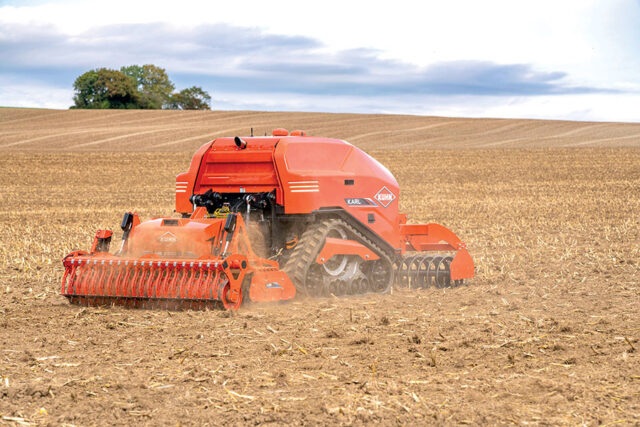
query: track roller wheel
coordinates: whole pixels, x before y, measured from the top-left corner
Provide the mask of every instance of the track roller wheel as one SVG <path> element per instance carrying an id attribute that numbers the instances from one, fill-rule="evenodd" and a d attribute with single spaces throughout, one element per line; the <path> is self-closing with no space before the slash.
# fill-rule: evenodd
<path id="1" fill-rule="evenodd" d="M 390 257 L 363 235 L 344 221 L 339 219 L 324 219 L 311 224 L 302 234 L 283 267 L 298 289 L 310 296 L 341 296 L 374 292 L 380 293 L 387 292 L 392 285 L 394 274 L 393 264 Z M 325 242 L 328 237 L 343 239 L 355 240 L 372 249 L 381 259 L 374 261 L 365 261 L 357 255 L 337 255 L 323 264 L 317 264 L 315 261 Z"/>

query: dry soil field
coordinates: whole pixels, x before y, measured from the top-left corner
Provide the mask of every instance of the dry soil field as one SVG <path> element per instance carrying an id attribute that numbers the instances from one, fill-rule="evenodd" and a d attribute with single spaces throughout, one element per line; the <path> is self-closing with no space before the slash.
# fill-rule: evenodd
<path id="1" fill-rule="evenodd" d="M 123 424 L 174 425 L 281 423 L 402 424 L 640 424 L 640 124 L 455 119 L 422 117 L 232 112 L 61 111 L 0 109 L 0 424 L 85 425 Z M 280 305 L 251 306 L 236 312 L 172 312 L 70 306 L 58 293 L 62 255 L 73 249 L 87 249 L 96 228 L 117 228 L 123 211 L 135 209 L 144 217 L 173 212 L 174 176 L 187 168 L 193 149 L 217 135 L 246 134 L 252 125 L 259 134 L 274 127 L 303 128 L 314 134 L 350 139 L 388 166 L 402 186 L 401 207 L 413 220 L 441 222 L 459 234 L 468 244 L 477 265 L 477 278 L 457 289 L 395 290 L 392 295 L 337 299 L 308 299 Z"/>
<path id="2" fill-rule="evenodd" d="M 156 111 L 36 110 L 0 108 L 0 149 L 14 151 L 155 151 L 192 152 L 203 143 L 215 137 L 234 135 L 248 135 L 252 126 L 256 135 L 261 135 L 277 126 L 289 129 L 305 129 L 309 134 L 345 139 L 366 150 L 414 150 L 438 148 L 508 148 L 579 147 L 640 147 L 640 124 L 497 119 L 479 119 L 386 115 L 257 112 L 239 111 L 234 112 Z"/>

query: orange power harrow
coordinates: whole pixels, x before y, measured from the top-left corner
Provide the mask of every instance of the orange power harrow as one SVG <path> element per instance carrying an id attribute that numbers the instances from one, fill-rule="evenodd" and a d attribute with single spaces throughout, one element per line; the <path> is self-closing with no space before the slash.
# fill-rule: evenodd
<path id="1" fill-rule="evenodd" d="M 115 259 L 111 257 L 99 257 L 79 254 L 68 258 L 64 261 L 65 273 L 63 277 L 62 294 L 69 297 L 71 301 L 83 304 L 100 305 L 116 303 L 133 307 L 156 307 L 177 308 L 182 307 L 198 309 L 221 304 L 226 308 L 238 308 L 240 302 L 237 297 L 233 298 L 229 294 L 231 287 L 229 278 L 231 269 L 240 267 L 239 263 L 231 264 L 219 261 L 193 261 L 187 262 L 178 259 L 157 261 L 150 259 Z"/>
<path id="2" fill-rule="evenodd" d="M 84 305 L 106 305 L 115 304 L 138 308 L 201 309 L 219 307 L 238 309 L 246 297 L 254 301 L 272 301 L 294 298 L 295 289 L 284 272 L 279 270 L 277 262 L 257 257 L 251 249 L 242 218 L 233 216 L 233 229 L 217 228 L 225 220 L 217 219 L 183 220 L 185 229 L 193 221 L 210 226 L 208 231 L 213 231 L 212 239 L 223 252 L 217 256 L 204 256 L 197 259 L 159 257 L 154 254 L 147 254 L 139 257 L 119 256 L 100 251 L 111 236 L 111 231 L 99 230 L 95 238 L 92 252 L 75 251 L 67 255 L 63 261 L 65 272 L 63 276 L 61 293 L 73 303 Z M 172 225 L 172 235 L 176 242 L 183 236 L 178 231 L 180 226 Z M 156 234 L 167 237 L 165 229 L 158 225 Z M 133 240 L 135 233 L 142 234 L 142 230 L 134 230 L 129 238 Z M 240 246 L 248 256 L 237 253 Z"/>

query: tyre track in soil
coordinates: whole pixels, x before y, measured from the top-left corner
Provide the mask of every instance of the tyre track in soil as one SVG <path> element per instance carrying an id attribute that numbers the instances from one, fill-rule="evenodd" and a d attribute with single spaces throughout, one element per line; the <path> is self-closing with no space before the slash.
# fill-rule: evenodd
<path id="1" fill-rule="evenodd" d="M 65 138 L 63 149 L 74 150 L 108 150 L 119 149 L 131 151 L 160 150 L 195 150 L 198 136 L 210 132 L 228 132 L 254 129 L 256 136 L 277 127 L 305 129 L 308 134 L 342 138 L 364 149 L 424 148 L 476 148 L 509 147 L 599 146 L 608 147 L 640 146 L 640 123 L 602 123 L 509 119 L 472 119 L 437 117 L 311 113 L 261 112 L 243 111 L 231 112 L 209 111 L 205 112 L 136 110 L 116 112 L 111 111 L 77 110 L 43 112 L 43 110 L 18 110 L 0 108 L 0 133 L 3 140 L 0 150 L 56 150 L 60 145 L 49 143 L 52 139 Z M 164 135 L 159 143 L 157 136 L 160 132 L 183 133 L 174 137 L 181 143 L 170 143 Z M 135 137 L 135 144 L 124 145 L 112 143 Z M 486 141 L 490 135 L 500 135 L 501 139 Z M 90 135 L 102 132 L 107 134 L 97 139 Z M 407 141 L 407 135 L 415 134 L 412 141 Z M 440 130 L 433 135 L 429 130 Z"/>

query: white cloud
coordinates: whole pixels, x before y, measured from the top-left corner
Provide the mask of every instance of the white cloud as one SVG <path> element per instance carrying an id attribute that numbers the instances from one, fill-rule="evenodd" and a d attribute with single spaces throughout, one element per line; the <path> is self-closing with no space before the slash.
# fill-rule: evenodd
<path id="1" fill-rule="evenodd" d="M 66 109 L 72 104 L 73 92 L 72 88 L 62 88 L 39 82 L 27 81 L 17 82 L 12 79 L 8 79 L 0 77 L 0 106 L 43 108 L 60 109 Z"/>
<path id="2" fill-rule="evenodd" d="M 521 118 L 590 121 L 617 121 L 640 122 L 640 95 L 618 95 L 602 94 L 551 96 L 514 97 L 499 97 L 483 96 L 479 97 L 459 96 L 400 97 L 394 96 L 382 96 L 371 99 L 349 96 L 334 96 L 308 95 L 302 98 L 291 96 L 285 93 L 271 93 L 255 95 L 222 92 L 214 96 L 213 103 L 216 108 L 227 110 L 263 110 L 371 113 L 430 115 L 456 117 Z"/>
<path id="3" fill-rule="evenodd" d="M 196 26 L 218 23 L 243 27 L 254 34 L 304 36 L 318 41 L 323 45 L 308 49 L 328 56 L 347 49 L 377 49 L 377 60 L 388 59 L 422 67 L 449 61 L 483 61 L 498 64 L 528 64 L 533 72 L 565 72 L 565 85 L 620 89 L 620 94 L 596 94 L 534 95 L 523 97 L 495 97 L 433 96 L 390 98 L 382 93 L 376 100 L 334 96 L 338 103 L 356 111 L 377 111 L 387 105 L 388 111 L 452 115 L 565 118 L 608 120 L 640 120 L 633 111 L 640 110 L 638 94 L 640 90 L 640 52 L 636 46 L 640 33 L 640 7 L 636 0 L 563 0 L 514 1 L 508 0 L 397 1 L 393 2 L 328 0 L 318 3 L 300 2 L 295 0 L 216 2 L 197 0 L 184 2 L 112 0 L 108 4 L 96 1 L 67 1 L 24 6 L 0 6 L 0 43 L 13 36 L 1 30 L 12 24 L 35 26 L 48 25 L 56 27 L 61 34 L 80 36 L 80 44 L 85 34 L 105 25 L 157 23 L 188 33 Z M 335 105 L 318 95 L 304 94 L 293 101 L 292 94 L 274 100 L 265 93 L 248 94 L 213 87 L 214 97 L 227 93 L 234 99 L 244 99 L 239 104 L 271 109 L 321 109 Z M 210 58 L 203 56 L 197 44 L 184 40 L 181 45 L 170 47 L 192 56 L 185 61 L 173 53 L 151 57 L 144 51 L 118 52 L 132 62 L 141 57 L 167 67 L 170 74 L 189 65 L 189 72 L 200 74 L 212 68 Z M 97 51 L 91 57 L 79 51 L 68 51 L 59 61 L 59 67 L 75 60 L 103 61 L 108 66 L 117 54 Z M 28 84 L 0 90 L 0 104 L 11 103 L 17 93 L 27 94 Z M 30 91 L 38 105 L 55 103 L 52 96 L 69 97 L 62 89 L 56 89 L 39 99 L 37 91 Z M 245 71 L 231 62 L 214 64 L 215 69 L 227 68 L 232 72 L 241 73 Z M 287 52 L 280 51 L 270 60 L 275 64 L 288 61 Z M 128 40 L 135 47 L 136 37 Z M 236 105 L 220 101 L 220 105 Z M 95 38 L 106 38 L 98 33 Z"/>

